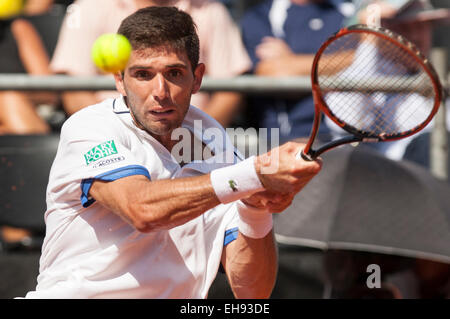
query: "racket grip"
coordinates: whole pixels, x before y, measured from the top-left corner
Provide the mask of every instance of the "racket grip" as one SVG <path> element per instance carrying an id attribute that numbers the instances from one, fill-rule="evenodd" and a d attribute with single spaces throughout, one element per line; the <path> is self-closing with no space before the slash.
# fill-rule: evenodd
<path id="1" fill-rule="evenodd" d="M 315 156 L 312 154 L 308 154 L 304 153 L 304 149 L 300 149 L 296 156 L 296 159 L 300 159 L 301 158 L 306 161 L 313 161 L 315 160 Z"/>

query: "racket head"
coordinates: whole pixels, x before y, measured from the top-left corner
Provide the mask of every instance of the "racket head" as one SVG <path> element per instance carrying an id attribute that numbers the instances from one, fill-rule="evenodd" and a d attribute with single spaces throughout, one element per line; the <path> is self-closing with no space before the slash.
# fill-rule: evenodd
<path id="1" fill-rule="evenodd" d="M 430 122 L 440 106 L 442 98 L 442 87 L 437 74 L 430 62 L 417 48 L 414 44 L 403 37 L 385 28 L 362 25 L 354 25 L 341 30 L 324 42 L 315 55 L 311 74 L 312 88 L 315 104 L 316 114 L 323 113 L 340 127 L 354 136 L 354 140 L 379 142 L 397 140 L 419 132 Z M 305 153 L 311 152 L 311 146 L 318 129 L 319 119 L 315 119 L 310 139 L 305 149 Z"/>

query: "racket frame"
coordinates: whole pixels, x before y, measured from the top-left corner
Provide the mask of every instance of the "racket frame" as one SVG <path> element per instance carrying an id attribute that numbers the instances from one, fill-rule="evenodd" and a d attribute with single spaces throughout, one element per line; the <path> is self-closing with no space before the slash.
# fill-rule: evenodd
<path id="1" fill-rule="evenodd" d="M 341 145 L 356 142 L 377 142 L 392 141 L 404 138 L 412 135 L 418 132 L 427 126 L 437 112 L 442 102 L 443 90 L 438 75 L 429 61 L 418 49 L 413 43 L 401 36 L 385 28 L 379 27 L 373 27 L 361 24 L 346 27 L 340 30 L 324 42 L 315 55 L 313 62 L 311 76 L 312 92 L 315 110 L 314 121 L 308 142 L 301 152 L 301 157 L 305 160 L 312 161 L 326 151 Z M 436 97 L 432 110 L 427 118 L 419 125 L 407 131 L 395 134 L 387 134 L 382 136 L 363 132 L 346 123 L 341 121 L 332 113 L 324 99 L 318 81 L 318 76 L 317 72 L 319 61 L 323 53 L 329 45 L 337 39 L 350 33 L 370 33 L 389 41 L 410 53 L 413 58 L 421 65 L 432 81 L 434 92 Z M 321 120 L 322 113 L 329 117 L 333 122 L 346 131 L 353 134 L 330 142 L 315 150 L 311 149 L 317 135 Z"/>

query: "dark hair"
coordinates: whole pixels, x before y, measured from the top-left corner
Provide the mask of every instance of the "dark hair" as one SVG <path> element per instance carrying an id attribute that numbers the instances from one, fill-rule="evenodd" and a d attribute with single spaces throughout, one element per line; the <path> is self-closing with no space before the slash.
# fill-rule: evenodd
<path id="1" fill-rule="evenodd" d="M 155 48 L 163 46 L 168 46 L 174 50 L 180 52 L 186 52 L 191 64 L 193 70 L 196 68 L 199 60 L 199 39 L 196 30 L 196 26 L 190 15 L 174 7 L 165 7 L 151 6 L 139 10 L 134 13 L 123 20 L 117 32 L 127 37 L 132 46 L 133 50 L 138 50 L 152 47 Z"/>

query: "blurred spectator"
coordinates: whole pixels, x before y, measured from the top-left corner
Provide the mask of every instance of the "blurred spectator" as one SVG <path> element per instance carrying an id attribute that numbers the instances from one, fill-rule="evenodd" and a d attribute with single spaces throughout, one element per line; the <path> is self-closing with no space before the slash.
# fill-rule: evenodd
<path id="1" fill-rule="evenodd" d="M 116 32 L 123 18 L 140 8 L 153 5 L 174 5 L 190 14 L 197 24 L 201 46 L 200 61 L 206 63 L 206 75 L 213 77 L 227 77 L 236 76 L 247 71 L 250 67 L 250 61 L 242 44 L 240 33 L 224 5 L 220 2 L 204 0 L 101 0 L 94 1 L 85 0 L 79 0 L 74 2 L 63 26 L 55 53 L 51 63 L 52 70 L 56 73 L 62 73 L 73 75 L 90 76 L 100 74 L 91 60 L 91 48 L 96 38 L 102 34 Z M 230 123 L 241 102 L 241 95 L 231 92 L 218 92 L 210 95 L 202 92 L 193 95 L 191 103 L 207 112 L 225 126 Z M 84 107 L 98 102 L 107 97 L 116 96 L 118 92 L 66 92 L 63 98 L 65 108 L 67 113 L 71 114 Z"/>
<path id="2" fill-rule="evenodd" d="M 28 0 L 19 14 L 8 16 L 2 15 L 4 19 L 0 19 L 0 50 L 2 54 L 0 61 L 0 73 L 27 73 L 33 75 L 44 75 L 51 74 L 49 67 L 49 58 L 55 45 L 61 19 L 63 13 L 70 0 Z M 33 92 L 1 91 L 0 96 L 0 134 L 24 134 L 45 133 L 49 131 L 50 127 L 47 122 L 48 119 L 42 111 L 58 105 L 58 99 L 56 94 L 43 92 Z"/>
<path id="3" fill-rule="evenodd" d="M 402 35 L 417 45 L 420 50 L 427 56 L 430 52 L 433 36 L 433 27 L 450 23 L 450 10 L 446 9 L 434 9 L 429 0 L 354 0 L 356 7 L 360 9 L 352 21 L 367 24 L 378 23 L 382 26 Z"/>
<path id="4" fill-rule="evenodd" d="M 242 30 L 245 45 L 253 63 L 253 73 L 262 76 L 298 76 L 310 74 L 313 59 L 316 52 L 324 41 L 341 27 L 345 16 L 352 13 L 353 6 L 349 2 L 338 0 L 267 0 L 262 3 L 251 8 L 246 12 L 242 20 Z M 250 102 L 258 115 L 258 127 L 274 128 L 280 128 L 280 143 L 295 138 L 309 136 L 314 116 L 314 105 L 311 93 L 306 93 L 299 97 L 272 97 L 256 98 Z M 329 132 L 325 125 L 320 125 L 319 138 L 325 139 Z"/>
<path id="5" fill-rule="evenodd" d="M 31 75 L 46 75 L 51 74 L 49 67 L 49 56 L 53 47 L 52 40 L 57 34 L 54 23 L 57 18 L 57 12 L 52 11 L 57 3 L 63 7 L 71 2 L 67 0 L 27 0 L 20 15 L 5 17 L 0 22 L 0 50 L 2 54 L 0 61 L 0 73 L 27 73 Z M 49 104 L 58 104 L 56 95 L 43 92 L 29 93 L 13 91 L 0 91 L 0 134 L 42 134 L 50 132 L 50 127 L 44 118 L 39 115 L 36 106 Z M 0 227 L 0 246 L 19 246 L 28 239 L 31 234 L 28 230 L 11 227 L 4 225 Z M 53 31 L 47 33 L 41 31 Z"/>
<path id="6" fill-rule="evenodd" d="M 450 23 L 450 10 L 446 9 L 437 9 L 433 8 L 429 0 L 354 0 L 355 6 L 359 12 L 347 24 L 359 23 L 370 24 L 379 24 L 383 27 L 387 28 L 403 36 L 415 44 L 425 56 L 429 56 L 432 44 L 433 34 L 433 29 L 441 25 Z M 396 160 L 401 159 L 407 146 L 417 135 L 397 141 L 371 144 L 371 145 L 389 158 Z M 344 131 L 327 119 L 325 121 L 332 130 L 335 136 L 346 135 Z M 419 134 L 428 131 L 432 126 L 432 122 L 430 125 Z"/>
<path id="7" fill-rule="evenodd" d="M 49 58 L 40 36 L 32 23 L 27 20 L 26 16 L 41 14 L 47 11 L 50 7 L 53 1 L 51 0 L 29 0 L 23 10 L 24 16 L 12 17 L 0 21 L 0 41 L 2 48 L 2 61 L 0 68 L 0 73 L 16 73 L 11 68 L 15 60 L 20 66 L 19 72 L 25 72 L 32 75 L 45 75 L 50 73 L 49 68 Z M 49 127 L 45 121 L 40 117 L 36 111 L 33 97 L 24 93 L 12 91 L 0 92 L 0 134 L 15 134 L 48 133 Z"/>

